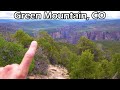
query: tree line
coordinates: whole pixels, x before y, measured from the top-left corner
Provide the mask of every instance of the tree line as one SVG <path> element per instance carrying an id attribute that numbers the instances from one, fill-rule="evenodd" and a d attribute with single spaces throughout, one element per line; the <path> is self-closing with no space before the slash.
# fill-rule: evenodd
<path id="1" fill-rule="evenodd" d="M 0 34 L 0 67 L 10 64 L 17 63 L 19 64 L 21 61 L 31 42 L 31 41 L 36 40 L 38 43 L 38 48 L 36 54 L 32 63 L 30 67 L 30 71 L 29 73 L 38 73 L 37 71 L 35 72 L 36 64 L 35 62 L 43 62 L 46 64 L 61 65 L 67 68 L 68 71 L 71 79 L 103 79 L 120 78 L 120 53 L 113 53 L 108 49 L 110 48 L 105 49 L 104 46 L 99 43 L 96 43 L 90 40 L 85 37 L 80 37 L 80 38 L 77 43 L 78 44 L 72 44 L 55 41 L 47 32 L 43 31 L 41 31 L 34 37 L 31 36 L 22 30 L 17 30 L 14 34 L 8 33 L 4 35 L 2 34 Z"/>

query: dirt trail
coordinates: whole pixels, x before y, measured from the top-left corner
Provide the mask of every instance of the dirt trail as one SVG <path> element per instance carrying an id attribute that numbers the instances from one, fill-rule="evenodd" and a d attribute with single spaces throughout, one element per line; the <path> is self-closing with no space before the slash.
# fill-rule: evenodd
<path id="1" fill-rule="evenodd" d="M 30 79 L 69 79 L 69 77 L 67 69 L 63 67 L 56 65 L 58 66 L 49 65 L 48 67 L 48 71 L 47 75 L 33 75 L 27 77 Z"/>

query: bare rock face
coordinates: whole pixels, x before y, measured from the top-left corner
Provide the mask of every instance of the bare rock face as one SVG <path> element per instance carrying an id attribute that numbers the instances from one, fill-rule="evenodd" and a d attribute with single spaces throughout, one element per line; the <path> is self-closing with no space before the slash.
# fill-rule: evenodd
<path id="1" fill-rule="evenodd" d="M 69 79 L 69 77 L 67 69 L 63 67 L 56 65 L 58 66 L 49 65 L 47 71 L 47 75 L 38 75 L 40 74 L 34 75 L 30 75 L 29 74 L 28 79 Z"/>
<path id="2" fill-rule="evenodd" d="M 86 31 L 82 32 L 68 31 L 70 30 L 66 31 L 62 30 L 64 31 L 60 31 L 53 33 L 51 33 L 51 35 L 54 39 L 58 38 L 61 39 L 61 38 L 66 40 L 68 42 L 73 44 L 77 43 L 77 41 L 81 38 L 79 37 L 84 36 L 91 40 L 120 40 L 120 30 L 116 31 L 110 31 L 112 32 L 106 31 Z"/>

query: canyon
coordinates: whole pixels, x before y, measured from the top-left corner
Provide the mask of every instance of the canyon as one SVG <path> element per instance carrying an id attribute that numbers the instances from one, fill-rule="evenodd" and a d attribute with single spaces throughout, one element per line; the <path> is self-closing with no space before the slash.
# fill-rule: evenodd
<path id="1" fill-rule="evenodd" d="M 75 21 L 69 22 L 69 20 L 67 21 L 63 20 L 42 20 L 28 21 L 10 20 L 0 20 L 0 32 L 4 32 L 4 33 L 8 32 L 13 33 L 19 29 L 21 29 L 28 33 L 29 34 L 35 37 L 38 33 L 39 31 L 43 30 L 48 32 L 55 40 L 65 42 L 74 44 L 78 41 L 81 36 L 84 36 L 94 41 L 105 40 L 114 40 L 119 41 L 120 39 L 120 19 L 115 19 L 111 20 L 97 20 L 79 21 Z"/>
<path id="2" fill-rule="evenodd" d="M 55 32 L 49 34 L 55 39 L 60 39 L 58 40 L 62 39 L 60 40 L 64 39 L 66 43 L 67 42 L 74 44 L 78 41 L 81 36 L 84 36 L 88 38 L 89 39 L 94 41 L 95 40 L 118 40 L 116 41 L 120 40 L 120 31 L 115 31 L 111 32 L 105 31 L 89 31 L 81 32 L 67 31 L 59 31 Z"/>

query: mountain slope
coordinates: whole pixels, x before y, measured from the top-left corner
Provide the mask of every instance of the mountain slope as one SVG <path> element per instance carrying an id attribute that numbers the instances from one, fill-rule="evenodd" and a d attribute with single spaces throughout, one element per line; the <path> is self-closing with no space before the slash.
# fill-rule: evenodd
<path id="1" fill-rule="evenodd" d="M 97 21 L 93 20 L 81 22 L 71 22 L 59 20 L 39 20 L 31 21 L 22 20 L 24 21 L 12 20 L 1 20 L 0 18 L 0 32 L 10 32 L 14 33 L 15 31 L 19 29 L 23 29 L 23 30 L 31 35 L 35 35 L 39 30 L 44 30 L 48 32 L 53 38 L 59 40 L 63 40 L 63 38 L 66 42 L 75 43 L 76 43 L 78 39 L 82 36 L 85 36 L 92 40 L 120 40 L 120 19 L 114 20 L 103 20 Z"/>

